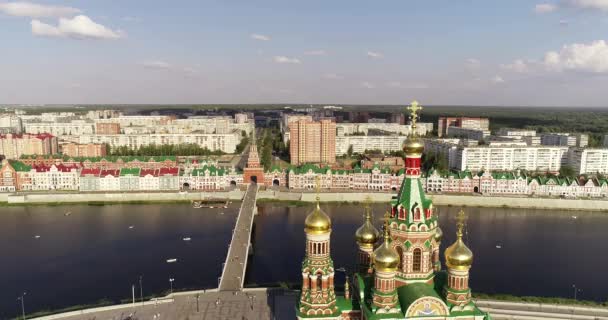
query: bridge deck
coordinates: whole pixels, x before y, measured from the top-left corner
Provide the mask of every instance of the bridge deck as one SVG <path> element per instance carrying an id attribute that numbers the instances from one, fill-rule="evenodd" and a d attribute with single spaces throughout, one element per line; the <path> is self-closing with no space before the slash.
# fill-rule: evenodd
<path id="1" fill-rule="evenodd" d="M 227 256 L 223 269 L 219 287 L 220 291 L 237 291 L 243 288 L 249 250 L 251 238 L 251 234 L 254 217 L 256 210 L 256 199 L 258 188 L 257 184 L 250 184 L 243 199 L 232 237 Z"/>

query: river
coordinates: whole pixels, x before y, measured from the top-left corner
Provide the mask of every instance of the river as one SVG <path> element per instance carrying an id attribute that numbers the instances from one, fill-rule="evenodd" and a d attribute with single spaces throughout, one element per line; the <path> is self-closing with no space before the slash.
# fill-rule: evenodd
<path id="1" fill-rule="evenodd" d="M 194 209 L 187 205 L 120 205 L 98 206 L 77 205 L 61 206 L 4 207 L 0 216 L 0 250 L 3 262 L 0 267 L 0 319 L 16 316 L 21 311 L 17 298 L 24 290 L 26 313 L 75 305 L 94 303 L 102 299 L 116 300 L 131 299 L 132 285 L 139 297 L 139 276 L 142 276 L 143 296 L 169 291 L 171 277 L 175 290 L 216 287 L 240 203 L 232 203 L 228 209 Z M 601 213 L 492 208 L 468 208 L 467 242 L 475 255 L 471 276 L 471 286 L 476 292 L 573 297 L 573 284 L 583 290 L 577 294 L 582 299 L 605 301 L 608 296 L 608 276 L 603 271 L 608 262 L 608 256 L 604 254 L 608 235 L 608 215 Z M 247 276 L 248 285 L 261 285 L 283 281 L 297 283 L 301 277 L 300 269 L 304 248 L 303 220 L 312 207 L 287 207 L 282 204 L 263 204 L 255 221 L 254 250 Z M 357 252 L 353 234 L 362 221 L 361 205 L 321 205 L 332 218 L 333 228 L 331 248 L 335 265 L 352 270 Z M 440 224 L 445 233 L 443 249 L 455 239 L 454 215 L 459 208 L 440 208 Z M 380 226 L 385 205 L 374 205 L 376 225 Z M 178 259 L 173 263 L 167 263 L 167 259 Z"/>

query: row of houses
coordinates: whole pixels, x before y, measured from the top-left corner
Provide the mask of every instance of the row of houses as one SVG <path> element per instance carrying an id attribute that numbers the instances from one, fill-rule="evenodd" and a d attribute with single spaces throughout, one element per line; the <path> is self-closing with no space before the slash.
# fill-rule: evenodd
<path id="1" fill-rule="evenodd" d="M 188 190 L 222 191 L 237 187 L 245 184 L 243 173 L 232 168 L 223 168 L 209 164 L 190 164 L 186 166 L 147 168 L 128 166 L 117 168 L 86 167 L 76 164 L 29 165 L 20 161 L 3 161 L 0 171 L 0 192 L 65 190 L 89 192 L 169 191 Z M 532 176 L 517 172 L 482 172 L 475 174 L 465 171 L 443 175 L 435 170 L 421 177 L 423 188 L 430 193 L 475 193 L 489 195 L 519 195 L 573 197 L 608 197 L 608 179 L 604 178 L 580 176 L 576 179 L 553 176 Z M 405 176 L 403 170 L 393 172 L 387 168 L 374 167 L 367 169 L 358 167 L 348 170 L 340 170 L 313 165 L 285 168 L 274 167 L 264 173 L 263 183 L 267 186 L 287 187 L 291 190 L 311 190 L 315 188 L 318 176 L 321 189 L 348 190 L 389 191 L 398 190 Z"/>

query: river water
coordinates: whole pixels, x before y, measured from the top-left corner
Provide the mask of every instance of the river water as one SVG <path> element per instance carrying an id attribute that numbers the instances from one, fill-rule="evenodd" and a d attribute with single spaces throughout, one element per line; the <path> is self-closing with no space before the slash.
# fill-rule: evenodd
<path id="1" fill-rule="evenodd" d="M 0 289 L 0 320 L 20 314 L 20 305 L 16 298 L 25 291 L 26 313 L 80 304 L 94 303 L 102 299 L 117 301 L 131 298 L 133 285 L 139 298 L 139 277 L 142 276 L 143 296 L 169 291 L 169 279 L 173 277 L 175 289 L 210 288 L 216 287 L 240 203 L 234 203 L 227 209 L 194 209 L 187 205 L 125 205 L 93 206 L 81 205 L 41 207 L 4 207 L 0 216 Z M 475 292 L 573 297 L 573 284 L 583 290 L 577 294 L 582 299 L 605 301 L 608 297 L 608 276 L 604 271 L 608 258 L 606 254 L 608 215 L 600 213 L 511 209 L 468 208 L 467 242 L 475 255 L 470 284 Z M 312 207 L 287 207 L 281 204 L 264 204 L 255 220 L 254 250 L 247 276 L 248 285 L 263 285 L 282 281 L 298 283 L 301 277 L 300 269 L 304 248 L 303 220 Z M 352 235 L 363 219 L 361 205 L 321 206 L 332 217 L 333 229 L 331 248 L 335 266 L 353 270 L 357 250 Z M 455 214 L 459 208 L 440 208 L 440 224 L 444 232 L 443 249 L 455 239 Z M 380 226 L 385 205 L 374 205 L 376 225 Z M 178 259 L 173 263 L 167 263 L 167 259 Z"/>

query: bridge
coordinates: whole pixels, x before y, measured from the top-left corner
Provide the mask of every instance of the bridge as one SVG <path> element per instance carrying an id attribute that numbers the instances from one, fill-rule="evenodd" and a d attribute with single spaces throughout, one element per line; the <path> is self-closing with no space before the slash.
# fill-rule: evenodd
<path id="1" fill-rule="evenodd" d="M 221 277 L 219 283 L 219 291 L 240 291 L 243 289 L 248 258 L 251 245 L 251 234 L 253 225 L 254 217 L 257 213 L 256 199 L 258 190 L 258 185 L 252 182 L 248 187 L 242 202 L 236 222 L 225 263 L 224 263 Z"/>

